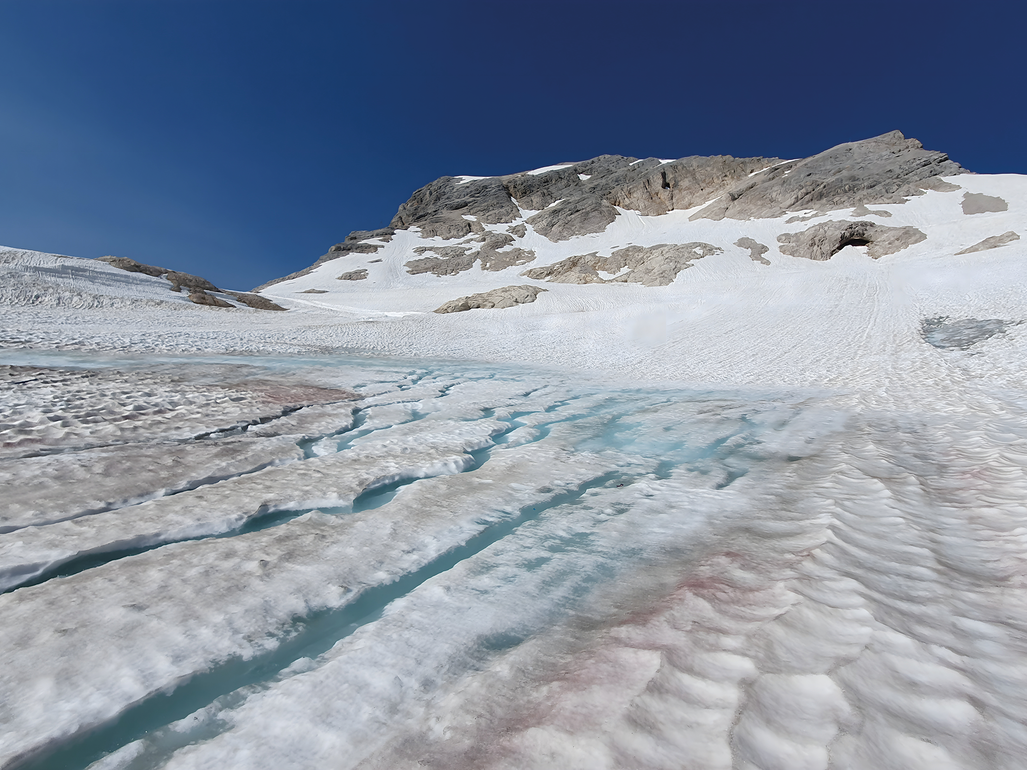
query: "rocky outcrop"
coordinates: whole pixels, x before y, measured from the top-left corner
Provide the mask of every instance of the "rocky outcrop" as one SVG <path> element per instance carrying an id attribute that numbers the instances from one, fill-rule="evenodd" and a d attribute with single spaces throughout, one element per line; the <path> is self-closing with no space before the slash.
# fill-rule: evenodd
<path id="1" fill-rule="evenodd" d="M 544 280 L 550 282 L 576 284 L 605 283 L 607 279 L 602 278 L 597 272 L 605 263 L 605 258 L 599 258 L 597 251 L 588 254 L 572 256 L 548 266 L 531 269 L 522 273 L 523 276 L 534 280 Z"/>
<path id="2" fill-rule="evenodd" d="M 390 227 L 369 231 L 353 231 L 341 242 L 332 246 L 328 253 L 336 253 L 340 256 L 344 256 L 350 253 L 374 253 L 381 249 L 384 245 L 367 243 L 371 240 L 380 240 L 386 243 L 391 242 L 395 231 Z"/>
<path id="3" fill-rule="evenodd" d="M 518 248 L 508 248 L 514 241 L 513 235 L 490 233 L 481 239 L 482 245 L 478 253 L 478 259 L 483 270 L 490 271 L 497 271 L 512 267 L 527 264 L 535 259 L 535 251 Z"/>
<path id="4" fill-rule="evenodd" d="M 189 293 L 189 300 L 194 303 L 200 305 L 224 308 L 234 308 L 232 304 L 222 299 L 201 290 L 195 289 Z"/>
<path id="5" fill-rule="evenodd" d="M 648 247 L 630 246 L 615 251 L 608 257 L 600 257 L 595 253 L 573 256 L 549 266 L 532 269 L 521 274 L 528 278 L 559 283 L 585 284 L 594 283 L 638 283 L 648 286 L 666 286 L 673 282 L 677 275 L 697 259 L 722 252 L 720 248 L 705 243 L 693 242 L 686 244 L 662 244 Z M 605 278 L 599 274 L 604 273 L 611 277 Z"/>
<path id="6" fill-rule="evenodd" d="M 99 257 L 98 261 L 104 262 L 112 266 L 126 271 L 139 273 L 168 280 L 171 284 L 171 290 L 178 292 L 183 288 L 192 290 L 217 292 L 221 291 L 209 281 L 201 277 L 164 268 L 140 263 L 129 258 L 109 256 Z"/>
<path id="7" fill-rule="evenodd" d="M 422 237 L 439 237 L 447 241 L 483 231 L 482 225 L 513 222 L 525 211 L 535 212 L 527 221 L 538 232 L 552 241 L 562 241 L 578 235 L 601 232 L 617 217 L 617 207 L 631 209 L 646 215 L 659 215 L 675 209 L 690 208 L 707 201 L 759 170 L 779 161 L 775 159 L 759 158 L 736 159 L 729 156 L 691 157 L 665 162 L 653 158 L 640 161 L 624 156 L 608 155 L 540 173 L 533 172 L 465 181 L 461 178 L 444 177 L 416 191 L 395 216 L 390 226 L 396 229 L 418 227 Z M 524 237 L 523 224 L 509 230 L 518 237 Z"/>
<path id="8" fill-rule="evenodd" d="M 122 270 L 139 273 L 155 277 L 161 277 L 170 271 L 163 268 L 144 264 L 128 258 L 109 256 L 97 257 L 97 261 L 103 262 Z"/>
<path id="9" fill-rule="evenodd" d="M 267 299 L 256 294 L 240 292 L 223 291 L 204 278 L 155 266 L 147 265 L 128 258 L 107 256 L 97 259 L 114 267 L 131 272 L 136 272 L 155 277 L 160 277 L 171 282 L 171 291 L 180 292 L 184 287 L 189 293 L 189 298 L 193 303 L 206 306 L 229 308 L 236 307 L 229 302 L 209 293 L 214 292 L 227 295 L 252 308 L 262 310 L 286 311 L 286 309 Z"/>
<path id="10" fill-rule="evenodd" d="M 414 253 L 422 253 L 432 252 L 437 255 L 433 257 L 424 257 L 406 262 L 405 266 L 409 274 L 414 275 L 429 273 L 439 276 L 453 275 L 470 269 L 474 264 L 477 258 L 477 253 L 469 246 L 442 246 L 438 247 L 418 247 Z"/>
<path id="11" fill-rule="evenodd" d="M 476 294 L 450 301 L 446 303 L 433 312 L 443 314 L 459 312 L 475 309 L 495 309 L 512 307 L 519 304 L 527 304 L 535 301 L 539 293 L 547 291 L 544 288 L 528 285 L 502 287 L 480 294 Z"/>
<path id="12" fill-rule="evenodd" d="M 989 237 L 971 246 L 956 253 L 956 255 L 962 255 L 998 248 L 1008 244 L 1019 240 L 1020 236 L 1015 231 L 1009 231 L 1000 235 Z"/>
<path id="13" fill-rule="evenodd" d="M 488 178 L 464 182 L 452 177 L 443 177 L 416 191 L 407 202 L 401 205 L 389 226 L 396 229 L 420 228 L 422 237 L 460 238 L 474 231 L 474 224 L 496 224 L 512 222 L 520 216 L 520 211 L 507 192 L 500 178 Z"/>
<path id="14" fill-rule="evenodd" d="M 177 292 L 184 288 L 191 290 L 220 291 L 217 287 L 207 280 L 190 274 L 183 273 L 176 271 L 167 271 L 162 277 L 171 282 L 171 290 Z"/>
<path id="15" fill-rule="evenodd" d="M 748 237 L 744 237 L 736 241 L 734 245 L 750 251 L 749 255 L 751 260 L 766 265 L 772 264 L 762 255 L 769 251 L 769 247 L 754 240 Z"/>
<path id="16" fill-rule="evenodd" d="M 352 271 L 344 272 L 337 277 L 338 280 L 349 281 L 365 280 L 368 276 L 368 269 L 359 269 Z"/>
<path id="17" fill-rule="evenodd" d="M 497 270 L 528 262 L 532 251 L 475 245 L 493 236 L 488 226 L 507 224 L 506 234 L 518 239 L 527 236 L 527 224 L 553 243 L 606 230 L 623 209 L 650 216 L 700 207 L 692 219 L 767 218 L 798 211 L 788 222 L 807 221 L 829 211 L 852 209 L 854 217 L 888 217 L 890 212 L 866 208 L 875 204 L 898 204 L 927 190 L 959 190 L 941 177 L 966 173 L 944 153 L 925 150 L 920 142 L 895 131 L 871 139 L 839 145 L 807 159 L 788 161 L 766 157 L 694 156 L 674 160 L 646 159 L 609 155 L 535 171 L 487 178 L 443 177 L 417 190 L 399 209 L 387 229 L 354 232 L 311 267 L 280 280 L 302 276 L 326 261 L 348 254 L 370 254 L 382 247 L 371 240 L 389 240 L 396 230 L 417 228 L 421 237 L 452 241 L 464 239 L 459 250 L 445 251 L 433 247 L 406 263 L 408 272 L 450 275 L 468 270 L 479 260 L 483 269 Z M 971 212 L 985 204 L 969 203 Z"/>
<path id="18" fill-rule="evenodd" d="M 844 221 L 829 221 L 809 227 L 806 231 L 795 233 L 786 233 L 778 236 L 779 250 L 784 254 L 819 261 L 827 260 L 847 246 L 866 246 L 868 255 L 876 259 L 899 251 L 911 245 L 924 241 L 927 236 L 916 227 L 888 227 L 867 221 L 848 222 Z"/>
<path id="19" fill-rule="evenodd" d="M 585 194 L 563 201 L 536 214 L 528 219 L 527 223 L 532 225 L 535 231 L 554 242 L 564 241 L 576 236 L 601 232 L 617 217 L 617 210 L 613 205 L 592 194 Z"/>
<path id="20" fill-rule="evenodd" d="M 984 213 L 1002 212 L 1008 210 L 1008 204 L 1003 198 L 995 196 L 990 196 L 979 193 L 965 193 L 961 205 L 964 214 L 970 215 Z"/>
<path id="21" fill-rule="evenodd" d="M 823 213 L 815 212 L 807 215 L 796 215 L 788 218 L 785 222 L 785 224 L 790 224 L 809 221 L 824 216 Z"/>
<path id="22" fill-rule="evenodd" d="M 505 176 L 500 178 L 507 193 L 521 209 L 532 211 L 540 211 L 549 207 L 561 200 L 572 200 L 581 196 L 586 190 L 585 184 L 580 178 L 575 165 L 571 164 L 563 168 L 554 169 L 541 173 L 525 173 Z"/>
<path id="23" fill-rule="evenodd" d="M 274 311 L 287 311 L 285 308 L 264 297 L 257 294 L 242 292 L 224 292 L 238 301 L 254 309 Z"/>
<path id="24" fill-rule="evenodd" d="M 609 183 L 610 190 L 603 197 L 615 206 L 636 211 L 646 216 L 658 216 L 673 210 L 689 209 L 711 200 L 732 188 L 753 174 L 781 162 L 776 158 L 747 158 L 737 159 L 730 156 L 691 156 L 668 162 L 649 159 L 641 161 L 615 176 Z M 604 185 L 600 179 L 596 184 Z"/>
<path id="25" fill-rule="evenodd" d="M 908 197 L 923 194 L 924 189 L 933 186 L 933 178 L 964 173 L 964 169 L 943 153 L 925 150 L 919 141 L 905 138 L 898 130 L 874 138 L 840 145 L 807 159 L 778 164 L 731 189 L 692 217 L 718 220 L 724 218 L 741 219 L 778 217 L 789 211 L 813 210 L 823 212 L 864 205 L 887 203 L 904 203 Z"/>
<path id="26" fill-rule="evenodd" d="M 402 206 L 390 225 L 394 228 L 418 226 L 425 237 L 459 238 L 475 232 L 475 225 L 513 222 L 522 210 L 536 212 L 527 221 L 538 232 L 554 242 L 604 230 L 616 217 L 617 208 L 630 209 L 651 217 L 712 202 L 695 217 L 720 218 L 776 217 L 790 210 L 813 209 L 819 211 L 856 208 L 860 217 L 867 203 L 901 203 L 908 197 L 945 183 L 936 177 L 963 173 L 963 169 L 943 153 L 924 150 L 921 143 L 896 131 L 867 140 L 843 144 L 805 160 L 782 162 L 777 158 L 689 157 L 668 161 L 608 155 L 539 173 L 534 172 L 466 181 L 446 176 L 420 189 Z"/>
<path id="27" fill-rule="evenodd" d="M 890 218 L 892 215 L 888 210 L 869 210 L 865 204 L 861 203 L 854 208 L 851 214 L 852 217 L 858 217 L 875 216 L 885 218 Z"/>
<path id="28" fill-rule="evenodd" d="M 480 237 L 451 246 L 424 246 L 415 248 L 413 253 L 420 254 L 433 253 L 435 257 L 424 257 L 406 262 L 406 267 L 409 274 L 431 273 L 440 276 L 453 275 L 470 269 L 476 262 L 480 262 L 481 268 L 490 272 L 527 264 L 535 259 L 534 251 L 517 248 L 507 248 L 515 241 L 512 235 L 488 232 Z M 480 244 L 476 251 L 473 247 Z"/>

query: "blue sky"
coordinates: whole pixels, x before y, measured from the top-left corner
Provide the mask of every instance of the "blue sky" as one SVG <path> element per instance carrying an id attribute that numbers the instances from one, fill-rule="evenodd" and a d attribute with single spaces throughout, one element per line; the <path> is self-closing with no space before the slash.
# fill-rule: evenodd
<path id="1" fill-rule="evenodd" d="M 245 289 L 308 265 L 352 230 L 384 226 L 413 190 L 440 176 L 502 174 L 606 153 L 664 157 L 716 154 L 798 157 L 897 128 L 975 171 L 1026 173 L 1023 33 L 1027 11 L 1014 2 L 688 2 L 525 0 L 518 2 L 325 2 L 317 0 L 0 0 L 0 244 L 87 257 L 113 254 L 206 276 L 221 287 Z"/>

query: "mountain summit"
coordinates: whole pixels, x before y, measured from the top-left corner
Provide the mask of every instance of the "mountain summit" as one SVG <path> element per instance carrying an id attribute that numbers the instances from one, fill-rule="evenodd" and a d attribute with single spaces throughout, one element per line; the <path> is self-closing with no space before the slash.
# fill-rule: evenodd
<path id="1" fill-rule="evenodd" d="M 1024 254 L 1025 178 L 1018 175 L 978 175 L 896 131 L 862 141 L 842 144 L 806 159 L 689 157 L 673 160 L 607 156 L 496 177 L 445 176 L 415 191 L 384 228 L 353 232 L 307 269 L 262 287 L 259 299 L 291 312 L 261 313 L 238 292 L 175 292 L 181 273 L 130 263 L 130 273 L 103 262 L 0 249 L 0 301 L 18 314 L 15 324 L 25 338 L 52 345 L 65 307 L 89 312 L 74 322 L 75 334 L 90 340 L 134 325 L 145 307 L 147 331 L 133 337 L 133 346 L 194 349 L 198 338 L 211 350 L 362 351 L 419 358 L 538 363 L 682 381 L 837 386 L 865 380 L 867 359 L 894 360 L 896 345 L 917 361 L 939 345 L 974 347 L 991 336 L 1001 340 L 1021 332 L 1022 302 L 1015 294 Z M 236 308 L 201 306 L 208 295 Z"/>
<path id="2" fill-rule="evenodd" d="M 259 289 L 307 275 L 327 262 L 353 254 L 376 254 L 399 230 L 416 231 L 422 240 L 446 242 L 446 246 L 415 246 L 409 272 L 451 275 L 468 270 L 477 262 L 483 271 L 498 271 L 535 262 L 538 254 L 520 245 L 529 229 L 553 244 L 604 231 L 625 211 L 652 218 L 674 211 L 691 211 L 689 220 L 740 220 L 774 218 L 789 212 L 823 212 L 870 205 L 900 203 L 927 190 L 955 189 L 939 178 L 966 172 L 942 152 L 925 150 L 920 142 L 895 131 L 866 140 L 843 144 L 806 159 L 785 161 L 767 157 L 691 156 L 673 160 L 606 155 L 583 162 L 560 164 L 522 173 L 492 177 L 445 176 L 417 190 L 399 209 L 387 228 L 353 232 L 309 268 L 266 284 Z M 377 271 L 363 267 L 343 280 L 362 280 Z"/>

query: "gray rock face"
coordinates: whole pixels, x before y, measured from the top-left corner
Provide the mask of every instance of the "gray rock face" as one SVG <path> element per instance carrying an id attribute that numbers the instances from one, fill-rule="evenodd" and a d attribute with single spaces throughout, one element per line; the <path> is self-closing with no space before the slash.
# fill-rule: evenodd
<path id="1" fill-rule="evenodd" d="M 328 254 L 335 254 L 337 258 L 346 256 L 352 253 L 367 254 L 373 254 L 385 247 L 380 244 L 358 242 L 356 243 L 343 243 L 337 244 L 331 247 Z"/>
<path id="2" fill-rule="evenodd" d="M 747 158 L 737 159 L 730 156 L 717 156 L 707 157 L 693 156 L 666 163 L 648 159 L 619 174 L 605 199 L 618 207 L 637 211 L 643 215 L 656 216 L 675 210 L 688 209 L 711 200 L 737 185 L 754 173 L 780 162 L 777 158 Z"/>
<path id="3" fill-rule="evenodd" d="M 368 276 L 368 270 L 362 268 L 353 271 L 349 271 L 341 274 L 337 277 L 337 280 L 350 281 L 365 280 Z"/>
<path id="4" fill-rule="evenodd" d="M 963 255 L 997 248 L 1019 240 L 1020 236 L 1015 231 L 1009 231 L 997 236 L 991 236 L 971 246 L 956 253 L 958 255 Z"/>
<path id="5" fill-rule="evenodd" d="M 533 280 L 545 280 L 550 282 L 576 284 L 603 283 L 607 280 L 599 276 L 598 272 L 599 266 L 605 266 L 605 258 L 599 258 L 597 251 L 584 255 L 575 255 L 548 266 L 531 269 L 521 274 Z"/>
<path id="6" fill-rule="evenodd" d="M 964 169 L 943 153 L 924 150 L 920 141 L 905 138 L 900 132 L 894 131 L 875 138 L 840 145 L 807 159 L 780 164 L 727 191 L 723 196 L 695 214 L 693 218 L 722 219 L 726 217 L 736 219 L 777 217 L 789 211 L 811 209 L 822 212 L 878 203 L 903 203 L 907 197 L 923 194 L 927 179 L 964 173 Z"/>
<path id="7" fill-rule="evenodd" d="M 607 264 L 607 272 L 629 268 L 628 272 L 621 274 L 611 280 L 614 282 L 640 283 L 646 286 L 666 286 L 673 282 L 678 273 L 690 266 L 692 262 L 713 254 L 721 253 L 722 249 L 707 243 L 692 242 L 685 244 L 663 244 L 649 247 L 631 246 L 613 252 Z"/>
<path id="8" fill-rule="evenodd" d="M 776 158 L 688 157 L 666 162 L 653 158 L 641 160 L 617 155 L 606 155 L 540 173 L 524 173 L 478 179 L 443 177 L 419 189 L 400 207 L 389 227 L 374 231 L 356 231 L 311 267 L 280 280 L 301 276 L 330 259 L 352 253 L 370 253 L 380 246 L 365 242 L 372 239 L 388 240 L 398 229 L 418 228 L 422 236 L 451 240 L 486 235 L 485 225 L 510 224 L 507 233 L 521 239 L 527 232 L 521 212 L 534 212 L 527 220 L 538 233 L 554 242 L 603 231 L 616 219 L 618 207 L 654 217 L 671 211 L 705 206 L 693 215 L 693 219 L 776 217 L 790 211 L 817 211 L 787 221 L 805 221 L 827 211 L 854 209 L 854 216 L 888 216 L 888 212 L 866 208 L 876 203 L 900 203 L 927 190 L 955 190 L 959 187 L 939 178 L 966 172 L 943 153 L 925 150 L 920 142 L 894 131 L 875 138 L 843 144 L 804 160 L 783 162 Z M 480 258 L 469 248 L 457 253 L 439 252 L 406 263 L 409 272 L 449 275 L 469 269 Z M 483 269 L 499 269 L 527 262 L 531 251 L 504 252 L 501 259 L 491 254 L 499 248 L 478 248 Z"/>
<path id="9" fill-rule="evenodd" d="M 484 243 L 478 253 L 478 258 L 483 270 L 496 271 L 529 263 L 535 259 L 535 251 L 516 248 L 499 251 L 513 243 L 514 239 L 511 235 L 490 233 L 482 239 Z"/>
<path id="10" fill-rule="evenodd" d="M 480 222 L 468 220 L 461 216 L 450 216 L 446 214 L 441 214 L 429 219 L 421 221 L 417 225 L 423 238 L 432 238 L 437 237 L 447 240 L 461 238 L 474 233 L 481 233 L 486 232 Z"/>
<path id="11" fill-rule="evenodd" d="M 824 215 L 818 212 L 817 212 L 805 215 L 796 215 L 788 218 L 785 223 L 787 224 L 791 224 L 799 222 L 806 222 Z"/>
<path id="12" fill-rule="evenodd" d="M 414 275 L 429 273 L 439 276 L 454 275 L 470 269 L 473 265 L 477 258 L 477 252 L 472 251 L 470 246 L 450 246 L 430 249 L 439 256 L 424 257 L 406 262 L 405 266 L 409 274 Z M 415 249 L 415 253 L 424 253 L 430 250 L 423 247 Z"/>
<path id="13" fill-rule="evenodd" d="M 579 235 L 602 232 L 618 216 L 615 207 L 595 195 L 584 194 L 562 202 L 538 213 L 527 220 L 538 233 L 554 242 L 566 240 Z"/>
<path id="14" fill-rule="evenodd" d="M 520 211 L 507 192 L 500 178 L 490 178 L 461 183 L 459 179 L 451 177 L 443 177 L 416 191 L 407 202 L 401 205 L 389 226 L 396 229 L 406 229 L 417 226 L 424 237 L 458 238 L 472 232 L 473 223 L 465 219 L 464 215 L 476 217 L 479 222 L 486 224 L 511 223 L 520 216 Z"/>
<path id="15" fill-rule="evenodd" d="M 744 237 L 736 241 L 734 245 L 750 251 L 750 259 L 765 265 L 771 265 L 770 261 L 763 256 L 770 249 L 766 245 L 759 243 L 753 239 L 748 237 Z"/>
<path id="16" fill-rule="evenodd" d="M 189 293 L 189 300 L 194 303 L 199 305 L 226 308 L 232 308 L 235 307 L 228 302 L 212 295 L 202 290 L 194 289 Z"/>
<path id="17" fill-rule="evenodd" d="M 224 292 L 240 302 L 254 309 L 274 311 L 287 311 L 285 308 L 262 296 L 253 293 L 237 292 Z"/>
<path id="18" fill-rule="evenodd" d="M 488 232 L 478 238 L 451 246 L 426 246 L 414 248 L 416 254 L 435 253 L 435 257 L 424 257 L 406 262 L 407 271 L 411 274 L 432 273 L 440 276 L 451 275 L 468 270 L 479 260 L 483 270 L 496 271 L 515 266 L 526 264 L 534 260 L 535 256 L 534 251 L 517 248 L 499 251 L 513 243 L 514 239 L 511 235 Z M 481 244 L 477 250 L 469 244 Z"/>
<path id="19" fill-rule="evenodd" d="M 608 257 L 600 257 L 595 253 L 573 256 L 549 266 L 528 270 L 522 275 L 535 280 L 546 280 L 551 282 L 579 284 L 624 282 L 642 284 L 648 286 L 666 286 L 673 282 L 679 273 L 700 258 L 722 252 L 720 248 L 707 243 L 694 242 L 686 244 L 662 244 L 648 247 L 630 246 L 615 251 Z M 608 278 L 601 277 L 600 272 L 614 277 Z"/>
<path id="20" fill-rule="evenodd" d="M 962 189 L 959 185 L 947 181 L 939 177 L 933 177 L 919 181 L 917 186 L 926 191 L 953 192 Z"/>
<path id="21" fill-rule="evenodd" d="M 889 218 L 893 215 L 885 210 L 870 210 L 862 203 L 861 203 L 853 209 L 851 216 L 856 217 L 876 216 L 885 218 Z"/>
<path id="22" fill-rule="evenodd" d="M 347 244 L 343 243 L 332 246 L 328 253 L 336 254 L 336 258 L 348 255 L 352 253 L 367 254 L 373 254 L 383 248 L 381 244 L 361 243 L 357 243 Z"/>
<path id="23" fill-rule="evenodd" d="M 603 231 L 616 217 L 616 207 L 633 210 L 648 216 L 662 215 L 672 210 L 690 208 L 710 200 L 755 172 L 776 163 L 778 159 L 756 158 L 735 159 L 729 156 L 688 157 L 666 163 L 652 158 L 639 161 L 618 156 L 603 156 L 565 169 L 536 176 L 522 175 L 532 180 L 523 198 L 518 197 L 522 189 L 511 182 L 507 187 L 523 208 L 534 209 L 551 206 L 528 220 L 538 232 L 553 241 L 567 240 L 571 237 Z M 551 187 L 539 189 L 540 182 L 551 179 Z"/>
<path id="24" fill-rule="evenodd" d="M 826 261 L 847 246 L 867 246 L 869 256 L 875 259 L 901 250 L 926 239 L 926 235 L 915 227 L 888 227 L 867 221 L 848 222 L 844 221 L 830 221 L 812 226 L 800 233 L 788 233 L 778 236 L 779 248 L 782 253 L 818 261 Z"/>
<path id="25" fill-rule="evenodd" d="M 963 213 L 969 215 L 983 213 L 1002 212 L 1008 210 L 1008 203 L 1000 197 L 986 195 L 979 193 L 965 193 L 961 204 Z"/>
<path id="26" fill-rule="evenodd" d="M 872 230 L 870 242 L 868 249 L 868 255 L 875 259 L 895 253 L 915 244 L 922 242 L 927 239 L 927 235 L 917 228 L 911 226 L 897 227 L 887 227 L 878 225 Z"/>
<path id="27" fill-rule="evenodd" d="M 520 209 L 539 212 L 528 220 L 537 232 L 556 242 L 576 236 L 603 231 L 616 217 L 616 207 L 632 209 L 646 215 L 659 215 L 675 209 L 689 208 L 709 200 L 759 170 L 779 161 L 765 158 L 736 159 L 729 156 L 689 157 L 667 163 L 652 158 L 641 161 L 621 156 L 608 155 L 538 174 L 524 173 L 463 182 L 454 177 L 444 177 L 418 190 L 400 209 L 390 225 L 394 228 L 418 227 L 423 237 L 460 238 L 481 230 L 481 225 L 511 222 L 520 216 Z M 522 238 L 526 230 L 520 225 L 510 231 Z M 477 218 L 470 222 L 464 215 Z"/>
<path id="28" fill-rule="evenodd" d="M 459 312 L 475 309 L 498 309 L 512 307 L 519 304 L 528 304 L 534 302 L 539 294 L 548 290 L 544 288 L 528 285 L 502 287 L 480 294 L 476 294 L 450 301 L 433 311 L 440 314 Z"/>
<path id="29" fill-rule="evenodd" d="M 511 198 L 523 209 L 536 211 L 544 209 L 562 199 L 572 199 L 580 196 L 584 189 L 584 183 L 580 180 L 576 168 L 572 166 L 567 168 L 549 171 L 541 174 L 519 174 L 502 177 L 505 190 Z"/>
<path id="30" fill-rule="evenodd" d="M 200 291 L 220 291 L 220 289 L 204 278 L 160 267 L 143 264 L 129 258 L 106 256 L 97 259 L 114 267 L 130 272 L 135 272 L 155 277 L 162 277 L 171 282 L 171 290 L 178 292 L 181 288 L 194 289 Z"/>
<path id="31" fill-rule="evenodd" d="M 193 290 L 220 291 L 217 287 L 207 280 L 197 276 L 176 271 L 168 271 L 162 276 L 172 283 L 172 290 L 177 292 L 182 288 Z"/>
<path id="32" fill-rule="evenodd" d="M 225 294 L 252 308 L 261 310 L 282 311 L 287 310 L 268 299 L 252 293 L 223 291 L 204 278 L 155 266 L 143 264 L 128 258 L 105 256 L 98 260 L 129 272 L 136 272 L 156 277 L 162 277 L 170 282 L 172 291 L 179 292 L 184 288 L 189 292 L 189 301 L 204 306 L 227 308 L 236 307 L 229 302 L 208 292 L 216 292 Z"/>
<path id="33" fill-rule="evenodd" d="M 518 248 L 509 249 L 503 252 L 487 251 L 484 247 L 479 254 L 481 269 L 489 271 L 499 271 L 511 267 L 522 266 L 535 260 L 535 251 Z"/>
<path id="34" fill-rule="evenodd" d="M 130 272 L 135 272 L 155 277 L 160 277 L 164 275 L 169 271 L 163 268 L 144 264 L 128 258 L 111 256 L 97 257 L 97 261 L 104 262 L 114 267 Z"/>
<path id="35" fill-rule="evenodd" d="M 330 252 L 359 253 L 373 253 L 381 248 L 381 245 L 364 242 L 371 240 L 380 240 L 386 243 L 391 242 L 395 232 L 393 228 L 387 227 L 369 231 L 353 231 L 343 241 L 331 247 Z"/>

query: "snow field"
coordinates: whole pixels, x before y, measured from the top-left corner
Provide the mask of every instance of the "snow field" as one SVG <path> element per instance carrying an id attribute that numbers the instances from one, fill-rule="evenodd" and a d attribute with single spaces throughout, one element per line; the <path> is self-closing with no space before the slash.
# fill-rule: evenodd
<path id="1" fill-rule="evenodd" d="M 450 245 L 454 242 L 421 238 L 416 230 L 401 231 L 376 254 L 354 254 L 326 263 L 309 275 L 270 287 L 265 293 L 293 309 L 287 314 L 197 307 L 147 315 L 127 304 L 103 312 L 58 308 L 0 308 L 9 346 L 117 351 L 283 354 L 359 352 L 412 358 L 537 364 L 651 382 L 661 380 L 733 387 L 773 385 L 892 391 L 896 388 L 937 388 L 941 397 L 952 378 L 1003 388 L 1018 387 L 1027 335 L 1024 269 L 1027 237 L 997 249 L 956 256 L 956 252 L 993 235 L 1026 229 L 1027 195 L 1022 176 L 964 175 L 950 179 L 960 190 L 928 193 L 904 203 L 871 207 L 893 215 L 861 217 L 889 226 L 917 226 L 929 235 L 925 241 L 878 260 L 870 260 L 860 248 L 850 247 L 824 263 L 779 254 L 776 237 L 831 219 L 857 219 L 847 209 L 788 224 L 788 217 L 766 220 L 689 221 L 687 210 L 649 218 L 625 210 L 605 231 L 554 244 L 529 230 L 511 246 L 536 249 L 535 268 L 581 253 L 608 254 L 622 246 L 705 241 L 725 250 L 691 264 L 670 286 L 552 284 L 524 279 L 521 266 L 494 273 L 475 267 L 453 276 L 409 275 L 403 266 L 417 245 Z M 978 344 L 972 353 L 988 351 L 966 369 L 966 354 L 942 352 L 923 344 L 922 322 L 935 317 L 1001 319 L 1012 323 L 1003 334 Z M 498 311 L 480 310 L 443 315 L 430 312 L 447 300 L 525 281 L 547 288 L 534 303 Z M 966 215 L 960 206 L 964 194 L 981 192 L 1008 201 L 1008 211 Z M 744 235 L 768 246 L 769 266 L 753 262 L 745 250 L 732 244 Z M 337 273 L 358 268 L 371 271 L 367 281 L 336 281 Z M 504 233 L 508 224 L 486 227 Z M 311 287 L 328 294 L 302 294 Z"/>
<path id="2" fill-rule="evenodd" d="M 1021 768 L 1027 748 L 1027 605 L 1027 404 L 1022 385 L 1027 337 L 1027 193 L 1023 177 L 964 175 L 956 192 L 933 192 L 859 219 L 923 228 L 928 240 L 876 261 L 854 246 L 821 263 L 781 255 L 775 238 L 830 219 L 857 219 L 844 210 L 806 220 L 688 221 L 689 211 L 648 218 L 624 210 L 607 231 L 552 245 L 530 229 L 511 246 L 537 250 L 535 266 L 624 246 L 704 241 L 725 249 L 686 268 L 670 286 L 548 284 L 534 304 L 440 316 L 430 311 L 447 300 L 524 280 L 520 270 L 410 276 L 402 265 L 426 239 L 401 231 L 379 253 L 344 257 L 265 292 L 292 310 L 277 314 L 187 306 L 130 274 L 30 252 L 3 251 L 0 362 L 15 366 L 1 382 L 0 478 L 11 491 L 0 517 L 0 650 L 0 767 L 189 768 L 551 768 L 856 769 Z M 931 319 L 999 321 L 1002 330 L 961 347 L 936 347 L 924 332 Z M 960 202 L 966 192 L 1002 197 L 1009 210 L 965 215 Z M 958 257 L 955 252 L 1012 229 L 1022 240 Z M 744 235 L 768 246 L 765 266 L 732 244 Z M 338 272 L 367 267 L 368 281 L 336 281 Z"/>
<path id="3" fill-rule="evenodd" d="M 729 395 L 700 394 L 682 402 L 679 391 L 583 392 L 548 374 L 475 379 L 423 373 L 398 377 L 399 388 L 371 381 L 354 420 L 350 401 L 336 406 L 348 427 L 324 437 L 299 439 L 304 458 L 143 502 L 46 525 L 23 527 L 4 534 L 3 562 L 13 578 L 42 581 L 0 596 L 10 661 L 0 681 L 11 702 L 25 705 L 6 710 L 4 750 L 9 759 L 56 747 L 98 725 L 105 752 L 118 747 L 118 725 L 166 691 L 190 693 L 190 678 L 214 680 L 235 661 L 256 660 L 272 654 L 320 614 L 342 613 L 361 598 L 426 570 L 445 574 L 491 548 L 481 537 L 502 543 L 523 530 L 535 538 L 515 548 L 522 562 L 552 538 L 581 549 L 576 567 L 559 557 L 537 577 L 546 585 L 575 573 L 577 588 L 558 587 L 532 623 L 550 624 L 567 613 L 566 596 L 578 601 L 602 585 L 599 575 L 624 573 L 649 547 L 627 537 L 622 525 L 609 524 L 611 551 L 600 558 L 591 550 L 592 529 L 609 519 L 609 506 L 576 516 L 574 501 L 594 493 L 609 496 L 617 512 L 627 511 L 638 489 L 650 496 L 669 472 L 678 474 L 672 497 L 729 487 L 765 454 L 807 450 L 808 425 L 792 435 L 785 427 L 804 411 L 776 396 L 752 405 Z M 515 581 L 516 591 L 497 606 L 536 606 L 535 587 Z M 30 622 L 42 606 L 65 621 L 61 634 Z M 227 676 L 211 703 L 247 686 L 245 677 Z M 667 420 L 690 420 L 694 429 L 687 437 L 666 435 Z M 379 485 L 392 486 L 369 507 L 358 505 L 362 491 L 371 499 Z M 54 578 L 54 568 L 77 558 L 82 568 Z M 474 656 L 464 648 L 478 637 L 459 636 L 452 644 Z M 478 615 L 494 601 L 486 594 L 471 615 Z M 83 755 L 72 740 L 65 760 Z M 311 511 L 313 497 L 334 507 Z M 282 437 L 257 435 L 251 441 L 279 441 Z M 453 457 L 453 465 L 439 464 L 438 457 Z M 459 590 L 478 592 L 473 581 Z M 383 607 L 400 597 L 385 595 Z M 277 669 L 292 670 L 292 658 Z M 650 527 L 648 538 L 664 530 Z"/>

